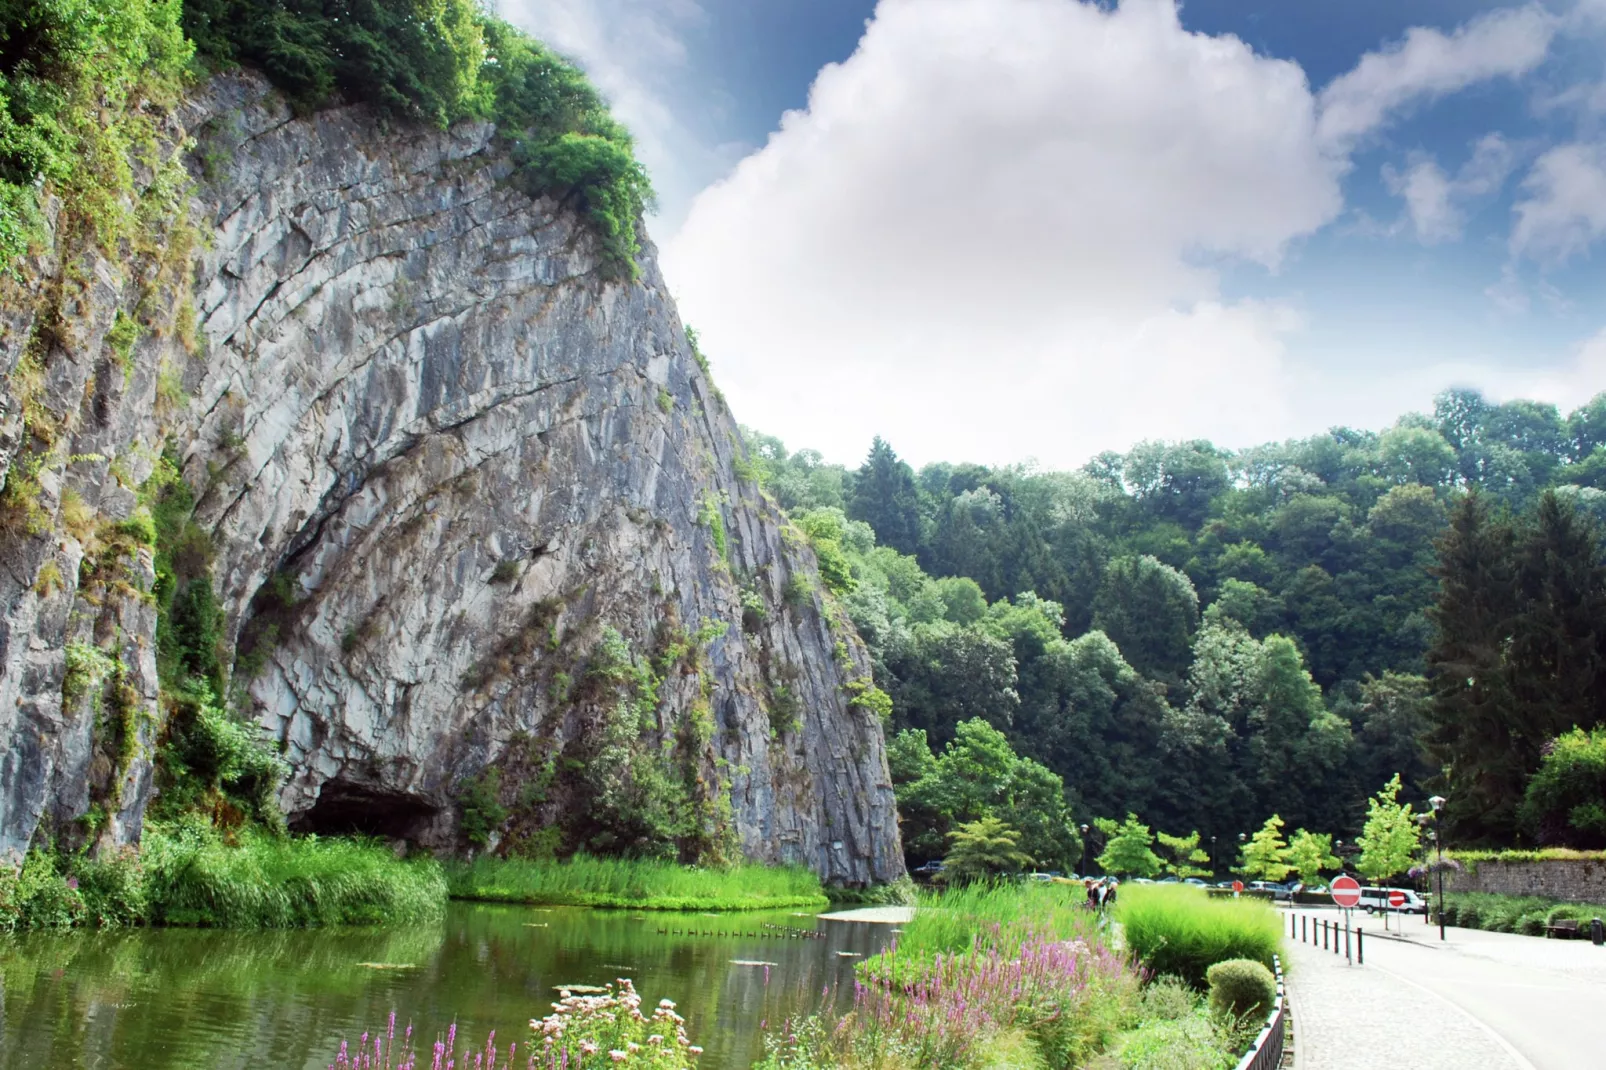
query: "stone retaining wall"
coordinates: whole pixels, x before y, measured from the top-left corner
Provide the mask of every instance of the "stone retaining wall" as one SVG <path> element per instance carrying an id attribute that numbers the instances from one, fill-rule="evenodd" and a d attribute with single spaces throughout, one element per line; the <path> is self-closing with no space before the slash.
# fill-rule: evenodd
<path id="1" fill-rule="evenodd" d="M 1446 873 L 1445 886 L 1447 892 L 1481 892 L 1520 896 L 1538 896 L 1583 903 L 1606 904 L 1606 859 L 1556 859 L 1540 861 L 1484 861 L 1467 864 L 1466 873 Z"/>

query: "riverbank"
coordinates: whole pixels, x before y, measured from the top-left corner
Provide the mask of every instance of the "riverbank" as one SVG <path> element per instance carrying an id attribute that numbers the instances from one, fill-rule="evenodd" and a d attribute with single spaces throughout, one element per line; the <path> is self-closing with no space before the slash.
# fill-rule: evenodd
<path id="1" fill-rule="evenodd" d="M 448 890 L 443 868 L 431 858 L 401 860 L 385 847 L 356 840 L 287 836 L 240 829 L 230 842 L 202 820 L 147 825 L 140 851 L 126 850 L 94 858 L 33 850 L 18 873 L 0 865 L 0 931 L 122 926 L 163 926 L 250 929 L 295 928 L 360 924 L 404 924 L 438 919 L 444 910 Z"/>
<path id="2" fill-rule="evenodd" d="M 725 869 L 709 869 L 651 860 L 597 858 L 581 855 L 565 860 L 535 860 L 483 857 L 469 864 L 447 866 L 448 891 L 453 899 L 546 906 L 577 906 L 636 910 L 712 912 L 826 908 L 830 902 L 816 875 L 800 867 L 736 866 Z"/>

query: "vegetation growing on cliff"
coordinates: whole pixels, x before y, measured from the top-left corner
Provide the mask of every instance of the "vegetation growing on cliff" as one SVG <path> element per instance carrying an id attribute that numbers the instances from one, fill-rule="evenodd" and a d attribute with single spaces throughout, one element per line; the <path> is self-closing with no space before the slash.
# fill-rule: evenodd
<path id="1" fill-rule="evenodd" d="M 470 0 L 184 0 L 184 25 L 201 55 L 215 62 L 240 62 L 259 68 L 302 109 L 313 110 L 340 98 L 371 103 L 398 116 L 441 127 L 463 120 L 490 120 L 508 142 L 518 164 L 517 183 L 532 195 L 552 195 L 572 203 L 594 227 L 610 270 L 631 277 L 639 244 L 639 222 L 654 199 L 649 179 L 635 157 L 631 135 L 610 115 L 605 101 L 577 68 Z"/>

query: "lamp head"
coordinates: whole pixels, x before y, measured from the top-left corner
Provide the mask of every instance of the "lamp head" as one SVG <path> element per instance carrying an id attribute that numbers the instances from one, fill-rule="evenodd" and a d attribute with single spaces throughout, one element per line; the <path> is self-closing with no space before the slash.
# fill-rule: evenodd
<path id="1" fill-rule="evenodd" d="M 1442 810 L 1447 800 L 1441 796 L 1435 795 L 1428 800 L 1431 808 L 1436 813 Z"/>

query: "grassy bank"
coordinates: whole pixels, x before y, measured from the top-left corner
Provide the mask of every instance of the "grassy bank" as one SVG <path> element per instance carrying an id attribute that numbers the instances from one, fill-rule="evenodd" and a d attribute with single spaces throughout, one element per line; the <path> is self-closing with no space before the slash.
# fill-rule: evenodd
<path id="1" fill-rule="evenodd" d="M 1196 988 L 1205 987 L 1205 971 L 1215 963 L 1231 959 L 1251 959 L 1270 968 L 1281 947 L 1282 928 L 1274 909 L 1265 902 L 1249 899 L 1210 898 L 1201 890 L 1184 886 L 1124 885 L 1119 893 L 1116 917 L 1123 925 L 1127 947 L 1153 974 L 1176 976 Z"/>
<path id="2" fill-rule="evenodd" d="M 1606 906 L 1571 903 L 1546 898 L 1510 896 L 1486 893 L 1452 893 L 1445 896 L 1444 917 L 1448 925 L 1466 928 L 1544 937 L 1546 925 L 1565 920 L 1574 920 L 1586 925 L 1594 916 L 1606 917 Z"/>
<path id="3" fill-rule="evenodd" d="M 1132 956 L 1113 945 L 1109 922 L 1084 908 L 1079 886 L 980 884 L 921 894 L 918 910 L 886 952 L 861 963 L 852 1010 L 835 1018 L 816 1016 L 788 1021 L 768 1038 L 766 1056 L 757 1070 L 904 1070 L 932 1066 L 969 1070 L 1009 1067 L 1024 1070 L 1095 1066 L 1108 1070 L 1230 1070 L 1258 1023 L 1211 1011 L 1199 991 L 1178 978 L 1146 975 Z M 1167 932 L 1175 939 L 1201 927 L 1198 898 L 1148 897 L 1140 893 L 1135 913 L 1173 916 Z M 1236 945 L 1230 940 L 1209 944 L 1229 958 Z M 1255 904 L 1248 927 L 1258 933 L 1261 905 Z M 1209 918 L 1217 928 L 1237 929 L 1212 913 Z M 1184 941 L 1202 953 L 1203 942 L 1190 937 Z"/>
<path id="4" fill-rule="evenodd" d="M 470 864 L 449 867 L 446 877 L 452 898 L 497 902 L 677 911 L 727 911 L 826 907 L 828 900 L 815 874 L 801 868 L 741 865 L 725 869 L 694 868 L 662 861 L 597 858 L 579 855 L 565 861 L 481 858 Z"/>
<path id="5" fill-rule="evenodd" d="M 243 832 L 235 845 L 227 843 L 211 828 L 197 821 L 147 826 L 141 852 L 128 851 L 95 859 L 31 852 L 20 873 L 0 872 L 0 929 L 62 928 L 78 926 L 161 925 L 245 928 L 290 928 L 347 924 L 408 923 L 440 917 L 445 905 L 446 883 L 441 867 L 432 860 L 399 861 L 387 848 L 352 840 L 285 837 Z"/>

